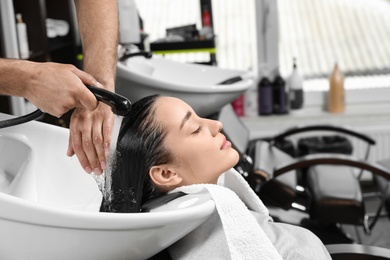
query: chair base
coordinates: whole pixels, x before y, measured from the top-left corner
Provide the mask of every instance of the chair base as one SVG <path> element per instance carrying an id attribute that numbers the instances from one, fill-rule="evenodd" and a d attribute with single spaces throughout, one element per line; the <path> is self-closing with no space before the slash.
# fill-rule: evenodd
<path id="1" fill-rule="evenodd" d="M 325 245 L 330 244 L 351 244 L 357 242 L 347 233 L 346 233 L 340 225 L 332 223 L 328 223 L 318 222 L 314 220 L 308 219 L 303 219 L 300 224 L 300 226 L 305 228 L 309 230 L 315 234 Z"/>

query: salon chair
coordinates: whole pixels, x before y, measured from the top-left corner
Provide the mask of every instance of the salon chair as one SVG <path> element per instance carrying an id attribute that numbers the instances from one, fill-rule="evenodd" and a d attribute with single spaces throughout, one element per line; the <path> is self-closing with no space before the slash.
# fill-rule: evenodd
<path id="1" fill-rule="evenodd" d="M 321 223 L 348 224 L 362 226 L 368 234 L 376 222 L 377 218 L 369 219 L 367 215 L 364 203 L 364 199 L 359 180 L 360 173 L 356 176 L 356 169 L 363 171 L 368 171 L 377 176 L 390 180 L 390 171 L 377 163 L 371 163 L 367 160 L 370 148 L 375 142 L 369 137 L 347 129 L 331 126 L 313 126 L 291 129 L 272 138 L 249 140 L 249 131 L 235 113 L 231 105 L 227 105 L 221 111 L 218 118 L 223 124 L 223 131 L 227 138 L 231 141 L 233 146 L 240 154 L 240 161 L 235 167 L 244 177 L 266 205 L 279 207 L 285 210 L 295 209 L 307 213 L 311 220 Z M 293 147 L 284 146 L 284 151 L 280 149 L 281 144 L 285 143 L 286 138 L 295 134 L 313 131 L 333 131 L 353 136 L 367 144 L 367 153 L 362 159 L 358 159 L 351 155 L 326 153 L 312 154 L 295 158 L 292 155 Z"/>
<path id="2" fill-rule="evenodd" d="M 388 181 L 384 178 L 379 176 L 375 176 L 375 181 L 380 191 L 380 195 L 383 196 L 383 200 L 382 201 L 383 205 L 381 206 L 384 206 L 387 212 L 387 216 L 388 216 L 390 220 L 390 185 Z M 379 161 L 378 163 L 390 171 L 390 158 Z"/>
<path id="3" fill-rule="evenodd" d="M 369 246 L 357 244 L 334 244 L 330 245 L 326 245 L 326 247 L 331 256 L 333 260 L 383 260 L 390 259 L 390 250 L 388 249 L 373 246 Z"/>
<path id="4" fill-rule="evenodd" d="M 390 260 L 390 249 L 383 248 L 371 246 L 362 245 L 358 244 L 334 244 L 330 245 L 326 245 L 326 247 L 331 256 L 333 260 Z M 167 249 L 148 259 L 149 260 L 172 260 Z"/>
<path id="5" fill-rule="evenodd" d="M 365 170 L 372 173 L 375 177 L 382 178 L 379 172 L 385 170 L 381 165 L 369 163 L 368 159 L 371 148 L 376 142 L 368 136 L 349 129 L 328 125 L 314 125 L 316 126 L 296 127 L 268 139 L 270 146 L 283 147 L 282 143 L 288 143 L 288 138 L 304 133 L 313 132 L 317 133 L 316 137 L 301 138 L 296 146 L 295 156 L 295 160 L 300 162 L 301 166 L 295 161 L 296 168 L 300 170 L 300 183 L 304 188 L 309 190 L 312 200 L 309 208 L 310 218 L 323 222 L 358 225 L 362 225 L 366 233 L 369 233 L 377 221 L 382 207 L 380 206 L 375 214 L 371 214 L 367 214 L 365 210 L 364 200 L 367 196 L 363 192 L 361 186 L 361 176 Z M 362 143 L 366 146 L 365 154 L 358 158 L 351 156 L 352 152 L 352 145 L 346 137 L 337 135 L 335 136 L 318 136 L 318 131 L 324 132 L 325 131 L 344 135 L 350 138 L 354 138 Z M 318 148 L 308 146 L 305 142 L 311 142 L 318 141 Z M 322 139 L 328 139 L 336 142 L 327 146 L 327 145 Z M 318 153 L 320 152 L 329 154 L 309 155 L 312 153 Z M 336 148 L 332 151 L 332 145 Z M 373 217 L 368 221 L 370 215 Z M 266 163 L 262 160 L 262 164 Z"/>
<path id="6" fill-rule="evenodd" d="M 383 248 L 371 246 L 362 245 L 358 244 L 334 244 L 330 245 L 326 245 L 326 247 L 331 256 L 333 260 L 390 260 L 390 249 Z M 169 254 L 168 250 L 163 250 L 163 251 L 148 259 L 149 260 L 172 260 Z"/>

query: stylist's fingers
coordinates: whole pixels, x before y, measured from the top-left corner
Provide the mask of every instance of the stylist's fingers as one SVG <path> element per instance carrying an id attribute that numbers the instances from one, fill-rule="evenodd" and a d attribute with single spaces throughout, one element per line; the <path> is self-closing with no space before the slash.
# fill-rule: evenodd
<path id="1" fill-rule="evenodd" d="M 111 130 L 113 125 L 114 117 L 110 107 L 104 104 L 100 104 L 96 110 L 92 112 L 94 117 L 92 128 L 92 139 L 95 153 L 96 157 L 94 158 L 94 154 L 87 154 L 89 160 L 93 170 L 96 174 L 100 174 L 107 168 L 107 164 L 108 146 L 109 146 Z M 94 163 L 98 163 L 95 165 Z"/>
<path id="2" fill-rule="evenodd" d="M 68 148 L 67 152 L 67 156 L 71 157 L 72 156 L 75 154 L 73 147 L 73 140 L 71 132 L 70 131 L 69 137 Z"/>
<path id="3" fill-rule="evenodd" d="M 81 146 L 74 147 L 76 154 L 83 166 L 85 156 L 90 168 L 84 168 L 87 172 L 91 169 L 95 174 L 99 175 L 102 173 L 100 168 L 98 158 L 97 160 L 97 155 L 94 144 L 96 136 L 94 126 L 97 124 L 101 124 L 101 119 L 99 115 L 95 116 L 99 111 L 96 110 L 92 112 L 88 111 L 84 109 L 76 109 L 75 111 L 77 116 L 81 119 L 78 126 L 81 134 Z"/>
<path id="4" fill-rule="evenodd" d="M 98 175 L 102 173 L 106 169 L 107 165 L 106 158 L 110 141 L 114 118 L 114 116 L 109 106 L 101 104 L 93 111 L 89 111 L 85 109 L 76 108 L 72 115 L 70 127 L 71 133 L 69 146 L 67 154 L 69 155 L 76 154 L 82 166 L 88 173 L 93 172 Z"/>
<path id="5" fill-rule="evenodd" d="M 70 126 L 70 130 L 69 147 L 67 152 L 68 156 L 76 155 L 80 163 L 84 170 L 88 173 L 92 173 L 92 168 L 86 152 L 84 146 L 87 146 L 91 139 L 90 137 L 88 138 L 85 133 L 88 132 L 86 129 L 90 129 L 90 120 L 86 119 L 83 111 L 88 111 L 84 109 L 76 108 L 73 112 L 71 117 Z"/>
<path id="6" fill-rule="evenodd" d="M 107 161 L 108 149 L 110 142 L 112 129 L 114 120 L 114 116 L 112 112 L 110 107 L 104 104 L 100 104 L 98 108 L 93 112 L 95 117 L 98 117 L 93 121 L 92 136 L 93 140 L 93 144 L 95 148 L 95 153 L 96 151 L 98 165 L 96 165 L 97 169 L 102 171 L 107 169 Z M 91 162 L 94 159 L 89 158 Z"/>
<path id="7" fill-rule="evenodd" d="M 109 154 L 109 148 L 110 148 L 112 132 L 114 124 L 114 117 L 115 117 L 111 109 L 107 106 L 105 106 L 106 108 L 104 120 L 102 127 L 103 145 L 103 149 L 99 155 L 98 154 L 99 158 L 104 158 L 105 166 L 104 170 L 105 169 L 107 168 L 107 158 Z"/>
<path id="8" fill-rule="evenodd" d="M 104 144 L 106 159 L 108 155 L 112 139 L 112 133 L 114 125 L 115 117 L 111 110 L 110 110 L 103 125 L 103 132 Z"/>
<path id="9" fill-rule="evenodd" d="M 95 79 L 89 74 L 76 68 L 75 67 L 72 71 L 81 81 L 83 85 L 82 87 L 82 91 L 80 92 L 78 96 L 78 100 L 82 107 L 84 107 L 89 110 L 91 111 L 95 109 L 98 105 L 98 101 L 97 100 L 91 91 L 88 90 L 85 85 L 91 85 L 102 88 L 103 86 Z"/>
<path id="10" fill-rule="evenodd" d="M 88 129 L 84 132 L 82 132 L 82 146 L 83 150 L 81 151 L 76 151 L 76 153 L 79 159 L 80 159 L 80 153 L 83 157 L 85 154 L 89 162 L 89 164 L 93 172 L 97 175 L 98 175 L 102 174 L 102 170 L 100 166 L 100 163 L 98 159 L 94 141 L 93 139 L 94 137 L 93 132 L 91 132 L 91 129 Z"/>
<path id="11" fill-rule="evenodd" d="M 88 157 L 90 161 L 96 175 L 97 173 L 98 175 L 102 173 L 102 171 L 106 169 L 106 160 L 104 146 L 104 140 L 103 136 L 102 129 L 103 120 L 95 120 L 93 125 L 92 132 L 92 138 L 94 149 L 94 154 L 91 154 L 91 156 L 96 156 L 93 158 Z M 96 162 L 96 164 L 94 164 L 91 162 Z"/>
<path id="12" fill-rule="evenodd" d="M 87 173 L 91 173 L 92 171 L 89 161 L 86 154 L 84 152 L 81 132 L 74 132 L 72 133 L 71 134 L 71 143 L 69 144 L 70 148 L 68 150 L 68 155 L 70 155 L 72 151 L 74 155 L 75 153 L 82 167 Z"/>

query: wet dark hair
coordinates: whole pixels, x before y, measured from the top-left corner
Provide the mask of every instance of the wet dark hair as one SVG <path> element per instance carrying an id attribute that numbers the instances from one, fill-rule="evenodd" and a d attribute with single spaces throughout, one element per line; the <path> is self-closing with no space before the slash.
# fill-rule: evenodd
<path id="1" fill-rule="evenodd" d="M 152 166 L 171 162 L 173 158 L 172 154 L 164 147 L 163 142 L 166 135 L 166 131 L 163 126 L 156 121 L 154 104 L 160 95 L 153 95 L 141 99 L 133 104 L 130 114 L 123 119 L 117 143 L 117 148 L 116 153 L 111 174 L 111 188 L 112 196 L 109 201 L 103 201 L 101 211 L 110 212 L 129 213 L 140 212 L 142 204 L 150 199 L 163 195 L 155 186 L 149 176 L 149 170 Z"/>

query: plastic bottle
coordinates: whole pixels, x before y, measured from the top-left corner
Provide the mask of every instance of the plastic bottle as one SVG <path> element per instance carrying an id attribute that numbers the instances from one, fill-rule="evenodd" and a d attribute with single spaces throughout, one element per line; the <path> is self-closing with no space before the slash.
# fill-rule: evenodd
<path id="1" fill-rule="evenodd" d="M 272 114 L 273 110 L 273 89 L 271 81 L 270 81 L 266 75 L 263 75 L 259 82 L 258 87 L 258 102 L 259 114 L 262 115 L 268 115 Z"/>
<path id="2" fill-rule="evenodd" d="M 343 113 L 345 110 L 345 101 L 344 80 L 344 76 L 342 72 L 340 71 L 338 63 L 336 62 L 332 73 L 329 79 L 329 84 L 330 84 L 329 88 L 328 99 L 328 111 L 332 113 Z"/>
<path id="3" fill-rule="evenodd" d="M 24 59 L 28 59 L 29 57 L 29 47 L 27 33 L 27 29 L 26 25 L 23 21 L 22 16 L 19 12 L 16 16 L 17 24 L 16 24 L 18 40 L 19 46 L 20 58 Z"/>
<path id="4" fill-rule="evenodd" d="M 210 27 L 211 25 L 211 17 L 210 12 L 208 6 L 209 5 L 203 5 L 202 8 L 202 23 L 203 27 Z"/>
<path id="5" fill-rule="evenodd" d="M 201 40 L 208 39 L 212 39 L 213 35 L 212 22 L 211 13 L 209 5 L 205 4 L 203 5 L 202 6 L 202 13 L 201 18 L 202 16 L 202 27 L 199 33 L 200 33 L 200 38 Z"/>
<path id="6" fill-rule="evenodd" d="M 291 75 L 288 81 L 289 94 L 289 98 L 290 108 L 293 109 L 299 109 L 303 107 L 304 100 L 303 85 L 303 79 L 298 70 L 296 62 L 296 60 L 294 57 L 293 64 L 293 70 Z"/>
<path id="7" fill-rule="evenodd" d="M 273 83 L 273 112 L 276 114 L 285 114 L 289 112 L 288 90 L 285 82 L 283 78 L 279 75 L 277 75 L 274 80 Z"/>
<path id="8" fill-rule="evenodd" d="M 254 84 L 245 92 L 244 97 L 244 115 L 248 117 L 258 116 L 258 93 L 256 84 Z"/>
<path id="9" fill-rule="evenodd" d="M 237 115 L 237 116 L 241 117 L 244 116 L 244 94 L 241 95 L 231 102 L 233 108 Z"/>
<path id="10" fill-rule="evenodd" d="M 124 44 L 139 43 L 141 42 L 140 25 L 140 21 L 138 13 L 137 4 L 136 6 L 135 0 L 118 0 L 119 22 L 119 43 Z"/>

